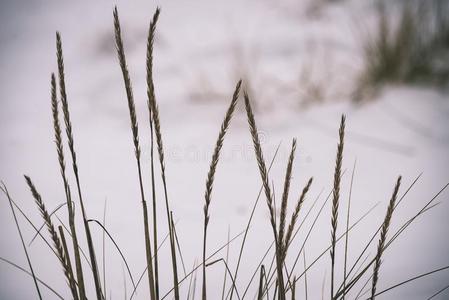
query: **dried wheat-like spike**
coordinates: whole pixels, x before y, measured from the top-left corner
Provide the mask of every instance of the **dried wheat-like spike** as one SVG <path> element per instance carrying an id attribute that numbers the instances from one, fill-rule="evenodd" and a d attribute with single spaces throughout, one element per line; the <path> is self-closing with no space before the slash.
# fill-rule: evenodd
<path id="1" fill-rule="evenodd" d="M 159 157 L 162 173 L 163 180 L 165 180 L 165 164 L 162 138 L 160 121 L 159 112 L 154 90 L 154 86 L 152 74 L 153 64 L 153 48 L 154 36 L 156 28 L 156 23 L 159 17 L 160 9 L 158 8 L 155 13 L 152 21 L 150 25 L 147 44 L 147 59 L 146 63 L 147 67 L 148 100 L 148 104 L 154 124 Z M 169 212 L 168 214 L 168 220 L 169 218 Z"/>
<path id="2" fill-rule="evenodd" d="M 115 39 L 118 58 L 124 81 L 128 104 L 132 131 L 136 157 L 140 157 L 140 149 L 138 131 L 138 124 L 136 115 L 136 111 L 132 88 L 131 81 L 129 73 L 127 66 L 124 48 L 121 36 L 121 30 L 118 13 L 117 6 L 114 9 L 114 21 Z"/>
<path id="3" fill-rule="evenodd" d="M 296 148 L 296 139 L 293 139 L 292 146 L 287 166 L 286 171 L 284 184 L 284 188 L 282 196 L 281 209 L 280 215 L 279 234 L 279 241 L 281 250 L 284 254 L 285 251 L 284 246 L 283 240 L 284 242 L 284 236 L 286 219 L 287 205 L 291 179 L 292 175 L 292 170 L 293 164 Z"/>
<path id="4" fill-rule="evenodd" d="M 60 172 L 62 177 L 66 196 L 66 200 L 68 211 L 69 225 L 71 233 L 74 252 L 77 279 L 80 299 L 86 299 L 84 280 L 81 261 L 75 224 L 75 213 L 72 204 L 70 187 L 66 176 L 65 161 L 61 130 L 59 120 L 59 112 L 56 91 L 56 81 L 55 76 L 52 72 L 51 77 L 51 101 L 53 122 L 55 141 L 60 168 Z"/>
<path id="5" fill-rule="evenodd" d="M 275 235 L 275 239 L 277 243 L 277 236 L 275 221 L 275 214 L 273 202 L 273 196 L 272 194 L 268 176 L 268 173 L 264 159 L 262 150 L 258 134 L 258 130 L 252 110 L 249 97 L 245 90 L 244 95 L 246 112 L 247 112 L 248 123 L 250 128 L 250 132 L 252 137 L 255 152 L 260 174 L 262 179 L 262 183 L 264 188 L 264 192 L 266 197 L 267 205 L 269 209 L 270 217 L 270 221 L 273 228 Z"/>
<path id="6" fill-rule="evenodd" d="M 371 300 L 375 299 L 376 290 L 378 279 L 379 271 L 381 263 L 381 258 L 385 248 L 385 243 L 388 231 L 391 221 L 397 197 L 398 192 L 401 182 L 401 176 L 399 176 L 396 183 L 392 196 L 390 200 L 386 215 L 382 227 L 380 237 L 378 245 L 377 252 L 375 259 L 374 269 L 373 273 L 371 295 Z"/>
<path id="7" fill-rule="evenodd" d="M 95 250 L 93 244 L 92 237 L 88 222 L 82 195 L 81 190 L 76 154 L 74 146 L 74 141 L 69 109 L 67 98 L 65 82 L 64 65 L 62 45 L 61 37 L 58 31 L 56 35 L 57 59 L 61 101 L 69 147 L 72 159 L 72 165 L 76 181 L 78 193 L 83 220 L 89 252 L 96 291 L 96 295 L 98 300 L 104 299 L 104 294 L 103 296 L 101 285 L 95 253 Z"/>
<path id="8" fill-rule="evenodd" d="M 273 232 L 276 247 L 276 251 L 277 281 L 277 287 L 279 287 L 279 300 L 285 300 L 285 294 L 283 277 L 282 260 L 282 255 L 280 247 L 279 239 L 276 228 L 275 211 L 273 200 L 273 195 L 271 191 L 266 164 L 264 159 L 262 150 L 258 134 L 257 126 L 255 120 L 253 112 L 251 106 L 249 97 L 246 91 L 244 93 L 245 105 L 249 127 L 253 142 L 257 161 L 266 197 L 267 205 L 269 210 L 270 216 L 270 221 Z"/>
<path id="9" fill-rule="evenodd" d="M 209 209 L 216 169 L 220 156 L 220 152 L 222 148 L 225 136 L 228 128 L 239 97 L 240 87 L 241 89 L 242 80 L 239 80 L 234 91 L 231 102 L 229 106 L 222 124 L 220 130 L 216 143 L 212 157 L 212 159 L 206 181 L 206 185 L 204 211 L 204 222 L 203 245 L 203 265 L 202 269 L 203 273 L 203 281 L 202 296 L 203 300 L 206 299 L 206 268 L 205 264 L 206 258 L 206 246 L 207 228 L 209 220 Z"/>
<path id="10" fill-rule="evenodd" d="M 292 215 L 291 219 L 287 232 L 284 244 L 284 260 L 293 234 L 294 228 L 296 224 L 299 213 L 303 203 L 313 181 L 313 177 L 309 179 L 309 180 L 305 187 L 304 187 L 295 207 L 295 209 Z"/>
<path id="11" fill-rule="evenodd" d="M 330 252 L 331 260 L 331 300 L 334 296 L 334 277 L 335 255 L 336 236 L 337 228 L 338 216 L 338 212 L 340 193 L 340 185 L 342 168 L 343 152 L 344 144 L 345 122 L 345 115 L 342 115 L 341 120 L 339 131 L 339 142 L 337 148 L 337 154 L 335 170 L 334 175 L 333 198 L 332 206 L 331 229 L 331 248 Z"/>
<path id="12" fill-rule="evenodd" d="M 52 221 L 43 201 L 41 197 L 29 176 L 24 175 L 26 181 L 31 191 L 32 195 L 44 220 L 53 242 L 53 245 L 56 251 L 59 260 L 63 268 L 64 273 L 71 291 L 72 295 L 74 299 L 78 299 L 78 294 L 74 283 L 74 279 L 70 272 L 71 268 L 68 265 L 67 260 L 65 256 L 63 247 L 61 242 L 58 236 Z"/>
<path id="13" fill-rule="evenodd" d="M 206 182 L 205 202 L 204 209 L 204 213 L 207 221 L 209 218 L 208 210 L 211 201 L 211 197 L 217 164 L 218 164 L 221 149 L 223 145 L 224 139 L 237 103 L 241 86 L 243 80 L 239 80 L 235 88 L 232 98 L 232 100 L 228 108 L 224 119 L 221 126 L 214 150 Z"/>

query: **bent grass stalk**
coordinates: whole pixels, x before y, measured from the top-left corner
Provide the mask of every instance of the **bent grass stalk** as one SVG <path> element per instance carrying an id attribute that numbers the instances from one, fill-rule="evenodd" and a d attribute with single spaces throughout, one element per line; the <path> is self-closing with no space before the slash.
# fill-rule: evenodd
<path id="1" fill-rule="evenodd" d="M 67 259 L 64 253 L 63 247 L 55 229 L 55 228 L 43 201 L 35 186 L 30 178 L 26 175 L 24 175 L 27 184 L 31 191 L 33 197 L 37 205 L 42 217 L 45 221 L 53 243 L 55 249 L 59 260 L 61 264 L 68 284 L 72 294 L 72 296 L 75 300 L 78 299 L 78 294 L 76 288 L 75 282 L 73 277 L 73 273 L 71 273 L 71 268 L 68 264 Z"/>

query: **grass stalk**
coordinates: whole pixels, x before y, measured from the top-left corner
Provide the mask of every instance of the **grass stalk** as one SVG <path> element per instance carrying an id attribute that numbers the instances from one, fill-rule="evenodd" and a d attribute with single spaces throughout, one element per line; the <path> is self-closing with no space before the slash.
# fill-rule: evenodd
<path id="1" fill-rule="evenodd" d="M 291 150 L 287 165 L 284 183 L 284 187 L 282 196 L 281 205 L 280 219 L 279 230 L 279 240 L 280 244 L 279 247 L 281 251 L 282 259 L 282 263 L 286 256 L 286 246 L 287 244 L 284 239 L 285 231 L 286 217 L 288 198 L 290 188 L 290 184 L 292 175 L 292 171 L 293 163 L 295 155 L 296 147 L 296 139 L 293 139 L 292 144 Z"/>
<path id="2" fill-rule="evenodd" d="M 202 295 L 202 299 L 205 300 L 207 299 L 207 292 L 206 288 L 207 284 L 206 275 L 206 267 L 205 263 L 206 259 L 206 249 L 207 233 L 207 229 L 209 222 L 209 209 L 212 197 L 212 193 L 216 170 L 219 161 L 220 155 L 221 150 L 223 145 L 225 136 L 238 100 L 240 90 L 242 82 L 243 81 L 239 80 L 235 88 L 232 98 L 231 102 L 228 108 L 224 119 L 221 126 L 212 157 L 212 159 L 206 181 L 205 202 L 203 210 L 204 211 L 203 252 L 203 265 L 202 270 L 203 274 Z"/>
<path id="3" fill-rule="evenodd" d="M 149 80 L 148 88 L 149 92 L 148 104 L 154 127 L 156 138 L 161 174 L 164 190 L 167 222 L 171 242 L 173 239 L 173 231 L 171 227 L 170 214 L 170 208 L 168 196 L 164 154 L 160 119 L 159 114 L 159 110 L 155 95 L 152 74 L 153 42 L 154 32 L 159 13 L 159 7 L 155 13 L 152 24 L 150 24 L 149 34 L 147 46 L 147 59 L 146 63 L 147 67 L 147 77 Z M 176 251 L 174 243 L 170 243 L 172 261 L 173 281 L 175 287 L 178 284 L 176 278 L 177 278 L 176 261 Z"/>
<path id="4" fill-rule="evenodd" d="M 295 300 L 296 292 L 296 275 L 295 277 L 294 275 L 293 282 L 291 290 L 291 300 Z"/>
<path id="5" fill-rule="evenodd" d="M 147 105 L 149 114 L 150 136 L 150 164 L 152 195 L 153 230 L 154 261 L 155 298 L 159 300 L 159 273 L 158 254 L 157 247 L 158 243 L 157 224 L 157 212 L 156 189 L 155 185 L 154 162 L 154 139 L 153 116 L 150 103 L 150 99 L 155 99 L 155 93 L 153 77 L 153 55 L 152 57 L 154 40 L 156 26 L 160 12 L 160 8 L 157 8 L 150 23 L 147 44 L 147 60 L 146 69 L 147 73 L 146 77 L 147 85 Z"/>
<path id="6" fill-rule="evenodd" d="M 304 247 L 303 252 L 303 258 L 304 273 L 304 284 L 305 300 L 308 300 L 308 287 L 307 274 L 306 269 L 307 265 L 306 260 L 306 250 Z M 295 283 L 296 279 L 296 277 L 294 280 Z"/>
<path id="7" fill-rule="evenodd" d="M 179 285 L 177 267 L 176 251 L 175 242 L 175 233 L 173 217 L 173 213 L 171 211 L 170 213 L 170 228 L 172 231 L 170 236 L 169 234 L 170 240 L 170 245 L 172 249 L 174 249 L 175 250 L 171 252 L 172 256 L 173 268 L 174 291 L 175 300 L 179 300 L 180 299 L 179 292 Z"/>
<path id="8" fill-rule="evenodd" d="M 97 300 L 103 300 L 104 298 L 102 291 L 95 252 L 90 229 L 87 220 L 87 216 L 82 196 L 76 154 L 74 146 L 74 139 L 67 98 L 65 82 L 64 66 L 62 44 L 60 33 L 58 31 L 56 34 L 57 60 L 59 80 L 60 94 L 64 119 L 68 141 L 68 143 L 72 159 L 72 166 L 76 181 L 78 194 L 83 220 L 89 252 L 96 291 Z"/>
<path id="9" fill-rule="evenodd" d="M 346 287 L 347 267 L 348 250 L 349 234 L 349 230 L 350 214 L 351 202 L 353 185 L 356 166 L 356 162 L 355 160 L 351 177 L 350 189 L 349 194 L 346 222 L 346 230 L 345 243 L 344 264 L 343 285 L 344 290 Z M 343 295 L 342 300 L 346 299 L 345 298 L 345 295 Z"/>
<path id="10" fill-rule="evenodd" d="M 260 269 L 260 274 L 259 283 L 257 299 L 260 300 L 262 300 L 263 296 L 263 288 L 265 272 L 265 268 L 263 264 Z"/>
<path id="11" fill-rule="evenodd" d="M 225 292 L 227 280 L 227 274 L 225 269 L 223 277 L 222 295 L 222 300 L 225 300 Z M 230 233 L 230 229 L 228 225 L 228 230 L 227 237 L 228 245 L 226 248 L 226 257 L 225 261 L 227 265 L 229 262 L 229 247 Z"/>
<path id="12" fill-rule="evenodd" d="M 253 112 L 251 107 L 250 100 L 248 94 L 244 91 L 245 107 L 246 109 L 248 122 L 254 146 L 257 161 L 265 193 L 268 209 L 269 209 L 271 226 L 273 230 L 274 240 L 276 244 L 276 254 L 277 276 L 277 284 L 279 287 L 279 293 L 278 300 L 285 300 L 285 296 L 283 276 L 282 261 L 282 255 L 280 247 L 279 237 L 276 228 L 275 214 L 275 210 L 273 202 L 273 196 L 269 182 L 268 174 L 258 134 L 257 126 L 255 120 Z"/>
<path id="13" fill-rule="evenodd" d="M 333 198 L 332 205 L 331 230 L 331 248 L 330 252 L 331 260 L 331 300 L 334 296 L 334 279 L 335 257 L 335 252 L 336 236 L 338 220 L 338 212 L 340 196 L 340 187 L 342 167 L 343 154 L 344 142 L 345 120 L 345 116 L 342 114 L 341 121 L 339 131 L 339 142 L 337 148 L 337 155 L 334 176 Z"/>
<path id="14" fill-rule="evenodd" d="M 375 299 L 377 285 L 382 255 L 385 249 L 385 244 L 388 231 L 391 221 L 399 188 L 401 183 L 401 176 L 399 176 L 396 183 L 387 211 L 382 227 L 378 244 L 376 257 L 375 259 L 373 275 L 371 293 L 371 300 Z"/>
<path id="15" fill-rule="evenodd" d="M 149 233 L 147 204 L 145 198 L 143 186 L 141 166 L 141 153 L 138 134 L 138 126 L 135 106 L 132 88 L 131 81 L 126 61 L 124 48 L 121 35 L 121 31 L 117 7 L 115 7 L 113 15 L 114 19 L 115 38 L 118 57 L 124 81 L 126 91 L 132 131 L 135 154 L 137 165 L 139 181 L 140 192 L 142 205 L 144 226 L 145 244 L 148 273 L 148 277 L 150 289 L 150 299 L 155 300 L 156 298 L 155 293 L 154 278 L 151 249 L 150 235 Z"/>
<path id="16" fill-rule="evenodd" d="M 59 225 L 58 228 L 59 234 L 63 248 L 64 254 L 66 259 L 66 263 L 72 280 L 71 280 L 70 284 L 72 289 L 76 290 L 76 286 L 75 279 L 72 267 L 72 265 L 68 248 L 63 229 L 62 225 Z"/>
<path id="17" fill-rule="evenodd" d="M 291 241 L 294 229 L 295 226 L 297 221 L 300 210 L 307 194 L 313 181 L 313 178 L 310 178 L 308 182 L 302 191 L 302 192 L 298 200 L 291 218 L 290 224 L 289 224 L 284 243 L 284 247 L 283 251 L 284 255 L 284 261 Z"/>
<path id="18" fill-rule="evenodd" d="M 31 191 L 33 197 L 37 205 L 42 217 L 45 221 L 52 240 L 53 241 L 53 245 L 57 253 L 57 257 L 61 264 L 68 284 L 72 294 L 72 296 L 75 300 L 78 299 L 78 294 L 75 286 L 73 277 L 70 272 L 70 268 L 68 265 L 67 261 L 60 238 L 58 236 L 52 221 L 41 197 L 29 176 L 24 175 L 27 184 Z"/>
<path id="19" fill-rule="evenodd" d="M 84 278 L 79 250 L 79 246 L 75 224 L 75 211 L 72 204 L 71 193 L 70 187 L 66 176 L 66 172 L 64 152 L 61 130 L 59 119 L 59 112 L 56 89 L 56 79 L 53 73 L 51 75 L 51 103 L 53 122 L 54 134 L 59 166 L 60 166 L 60 171 L 63 182 L 68 212 L 69 225 L 71 234 L 74 252 L 75 264 L 77 279 L 80 300 L 87 299 L 85 289 Z"/>
<path id="20" fill-rule="evenodd" d="M 243 251 L 249 231 L 249 228 L 252 222 L 254 214 L 263 190 L 263 183 L 260 188 L 256 199 L 252 208 L 252 210 L 250 216 L 246 225 L 245 231 L 240 248 L 236 267 L 234 273 L 234 279 L 237 280 L 237 277 L 241 261 L 243 255 Z M 278 153 L 281 144 L 279 143 L 278 145 L 268 168 L 268 173 L 269 173 L 273 165 Z M 236 287 L 231 287 L 230 292 L 229 300 L 232 300 L 234 289 Z M 245 292 L 243 298 L 245 297 L 246 291 Z"/>
<path id="21" fill-rule="evenodd" d="M 117 250 L 122 259 L 123 262 L 126 268 L 132 284 L 134 289 L 135 287 L 136 289 L 136 285 L 135 283 L 130 269 L 127 261 L 123 253 L 113 237 L 112 236 L 102 223 L 97 220 L 93 219 L 91 219 L 87 221 L 90 222 L 88 223 L 93 222 L 96 224 L 102 229 L 103 233 L 107 235 Z"/>

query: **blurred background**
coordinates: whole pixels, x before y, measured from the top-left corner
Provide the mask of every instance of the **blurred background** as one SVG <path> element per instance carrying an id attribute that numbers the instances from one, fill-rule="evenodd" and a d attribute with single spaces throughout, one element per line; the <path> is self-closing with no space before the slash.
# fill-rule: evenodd
<path id="1" fill-rule="evenodd" d="M 156 7 L 161 6 L 154 52 L 154 75 L 166 156 L 167 181 L 171 206 L 174 212 L 186 273 L 201 258 L 204 191 L 206 176 L 217 134 L 237 81 L 242 78 L 254 106 L 265 157 L 270 162 L 280 144 L 270 175 L 274 185 L 277 199 L 281 198 L 284 175 L 292 138 L 299 138 L 290 196 L 289 213 L 307 181 L 313 175 L 314 183 L 300 215 L 301 222 L 307 211 L 312 209 L 293 245 L 287 261 L 293 263 L 321 206 L 332 187 L 339 122 L 342 113 L 348 115 L 338 232 L 343 234 L 352 172 L 356 161 L 350 218 L 353 223 L 377 203 L 375 208 L 350 234 L 349 263 L 353 263 L 383 219 L 397 176 L 403 175 L 402 195 L 418 175 L 423 174 L 394 213 L 391 234 L 428 202 L 449 180 L 449 93 L 449 2 L 442 0 L 412 1 L 338 0 L 160 1 L 28 1 L 0 1 L 0 180 L 4 181 L 11 195 L 35 224 L 42 222 L 22 175 L 31 175 L 50 211 L 65 201 L 54 144 L 50 103 L 50 73 L 56 71 L 55 31 L 59 30 L 62 35 L 66 72 L 66 81 L 83 192 L 89 218 L 103 220 L 128 260 L 134 279 L 144 271 L 145 257 L 139 190 L 125 91 L 114 45 L 112 9 L 117 3 L 138 114 L 143 155 L 144 179 L 148 183 L 146 193 L 150 196 L 149 155 L 149 128 L 146 104 L 145 60 L 148 26 Z M 213 252 L 244 229 L 261 184 L 243 105 L 241 100 L 226 138 L 217 172 L 210 212 L 208 254 Z M 421 217 L 386 251 L 378 288 L 382 290 L 410 277 L 448 265 L 449 194 L 445 190 L 436 201 L 441 203 Z M 263 197 L 257 207 L 243 256 L 238 289 L 243 291 L 272 239 L 267 208 Z M 69 293 L 57 260 L 42 241 L 38 239 L 29 246 L 32 261 L 38 276 L 67 298 Z M 26 261 L 7 200 L 2 194 L 0 198 L 0 256 L 26 268 Z M 107 240 L 105 254 L 107 298 L 115 299 L 131 295 L 132 286 L 117 252 Z M 0 262 L 0 299 L 31 299 L 36 297 L 31 278 L 6 263 Z M 443 271 L 382 295 L 382 299 L 426 299 L 449 283 L 449 271 Z M 307 241 L 305 255 L 309 264 L 330 244 L 330 205 L 328 201 Z M 307 274 L 310 300 L 329 295 L 330 259 L 327 253 Z M 224 267 L 217 264 L 208 269 L 210 299 L 220 298 Z M 162 294 L 171 288 L 169 249 L 166 243 L 161 249 Z M 342 280 L 343 244 L 337 244 L 337 283 Z M 234 269 L 241 238 L 230 244 L 229 255 L 230 264 Z M 27 244 L 33 236 L 34 231 L 21 216 L 20 221 Z M 102 248 L 102 230 L 92 225 L 98 254 Z M 157 177 L 160 216 L 165 216 L 162 185 Z M 143 281 L 133 299 L 147 299 L 148 285 Z M 167 232 L 165 217 L 159 217 L 160 238 Z M 303 270 L 302 254 L 294 273 L 300 274 Z M 299 280 L 298 295 L 304 295 L 304 280 Z M 200 295 L 201 274 L 197 274 L 197 299 Z M 435 299 L 448 299 L 447 290 Z M 374 243 L 367 254 L 376 255 Z M 183 284 L 182 293 L 186 296 L 188 285 Z M 45 290 L 46 299 L 53 299 L 53 295 Z M 254 284 L 247 297 L 254 297 Z M 57 215 L 65 221 L 65 210 Z M 226 257 L 223 250 L 215 258 Z M 350 297 L 355 297 L 361 286 Z"/>

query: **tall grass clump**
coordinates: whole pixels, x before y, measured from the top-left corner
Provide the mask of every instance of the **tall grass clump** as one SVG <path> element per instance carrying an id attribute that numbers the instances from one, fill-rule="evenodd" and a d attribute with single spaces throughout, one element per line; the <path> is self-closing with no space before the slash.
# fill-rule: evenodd
<path id="1" fill-rule="evenodd" d="M 387 84 L 407 84 L 416 83 L 421 84 L 444 85 L 449 81 L 449 66 L 446 59 L 449 49 L 449 2 L 442 0 L 418 0 L 395 2 L 379 0 L 376 6 L 376 27 L 362 42 L 363 46 L 364 66 L 359 76 L 354 96 L 354 100 L 362 100 L 378 90 Z"/>
<path id="2" fill-rule="evenodd" d="M 41 288 L 45 287 L 60 299 L 65 299 L 51 285 L 39 278 L 37 270 L 33 267 L 29 250 L 24 241 L 18 215 L 22 215 L 38 237 L 42 239 L 60 263 L 70 296 L 65 298 L 105 300 L 112 297 L 112 293 L 106 294 L 106 281 L 104 239 L 109 238 L 123 261 L 133 286 L 129 299 L 133 298 L 141 282 L 148 283 L 149 292 L 141 296 L 153 300 L 162 300 L 168 298 L 180 299 L 184 296 L 181 289 L 188 282 L 187 299 L 195 299 L 197 274 L 201 275 L 201 299 L 212 298 L 208 293 L 213 289 L 221 291 L 222 299 L 256 299 L 299 299 L 300 281 L 304 279 L 306 300 L 311 293 L 326 295 L 332 300 L 349 298 L 357 293 L 356 299 L 368 293 L 372 299 L 393 289 L 426 276 L 449 269 L 449 266 L 442 266 L 410 278 L 379 291 L 378 283 L 382 278 L 381 265 L 385 263 L 385 252 L 404 231 L 419 218 L 437 205 L 435 201 L 448 186 L 448 183 L 417 212 L 403 223 L 392 233 L 393 214 L 420 177 L 416 178 L 402 195 L 398 195 L 402 177 L 398 177 L 383 220 L 358 254 L 356 260 L 350 263 L 347 255 L 349 248 L 354 253 L 348 234 L 373 211 L 374 207 L 350 224 L 350 198 L 348 205 L 345 231 L 339 234 L 338 225 L 339 210 L 344 200 L 341 194 L 344 171 L 344 154 L 346 117 L 342 114 L 338 134 L 338 143 L 332 184 L 325 199 L 319 194 L 306 213 L 302 213 L 302 208 L 312 189 L 313 177 L 308 180 L 295 200 L 292 212 L 289 218 L 289 200 L 292 196 L 291 187 L 294 183 L 294 166 L 298 142 L 296 138 L 292 139 L 283 181 L 281 200 L 277 208 L 274 184 L 270 180 L 270 170 L 276 158 L 278 147 L 270 163 L 265 158 L 250 97 L 241 80 L 237 82 L 219 130 L 206 177 L 203 210 L 202 252 L 199 260 L 194 262 L 192 269 L 187 270 L 179 240 L 169 200 L 160 113 L 156 96 L 153 74 L 153 49 L 160 9 L 156 9 L 148 29 L 146 64 L 148 126 L 145 132 L 150 140 L 150 181 L 145 183 L 136 104 L 126 59 L 118 11 L 116 7 L 113 12 L 114 35 L 119 65 L 124 84 L 136 165 L 140 200 L 142 207 L 145 254 L 145 268 L 136 284 L 133 278 L 133 272 L 118 244 L 107 229 L 103 218 L 103 224 L 94 218 L 88 219 L 81 187 L 65 81 L 61 36 L 56 33 L 58 81 L 55 74 L 51 74 L 51 104 L 53 133 L 65 201 L 54 210 L 49 211 L 31 178 L 25 175 L 25 180 L 49 234 L 51 243 L 46 238 L 10 195 L 5 185 L 1 184 L 0 189 L 8 200 L 27 260 L 28 269 L 2 257 L 0 261 L 10 265 L 29 275 L 33 280 L 38 297 L 42 299 Z M 213 189 L 223 147 L 242 89 L 247 122 L 260 178 L 261 186 L 244 230 L 232 238 L 228 232 L 227 242 L 209 255 L 207 245 L 208 227 L 211 216 Z M 270 243 L 249 279 L 239 274 L 240 263 L 244 260 L 243 251 L 261 194 L 269 214 L 270 233 L 268 237 Z M 331 207 L 330 240 L 326 247 L 316 253 L 309 253 L 306 262 L 305 249 L 310 237 L 322 213 L 330 202 Z M 330 265 L 330 290 L 312 291 L 308 286 L 310 270 L 327 257 Z M 154 146 L 157 150 L 167 221 L 167 235 L 162 239 L 157 213 L 156 176 L 154 162 Z M 97 224 L 103 231 L 103 287 L 100 280 L 94 240 L 88 224 Z M 67 166 L 63 134 L 65 130 L 78 197 L 73 199 Z M 207 280 L 207 269 L 212 266 L 223 266 L 223 281 L 219 287 Z M 169 244 L 170 266 L 166 266 L 160 259 L 159 251 L 166 240 Z M 230 244 L 243 236 L 236 261 L 230 260 Z M 85 235 L 79 235 L 76 225 L 75 203 L 79 203 L 82 223 Z M 336 254 L 339 244 L 344 239 L 344 263 L 338 263 Z M 56 212 L 65 205 L 67 209 L 68 228 Z M 148 213 L 147 198 L 145 194 L 149 188 L 152 195 L 152 214 Z M 302 235 L 303 225 L 315 214 L 310 226 Z M 87 244 L 88 255 L 82 250 L 82 236 Z M 304 262 L 300 268 L 296 265 L 302 253 Z M 178 274 L 178 257 L 182 267 L 183 275 Z M 59 115 L 61 108 L 64 122 L 60 124 Z M 161 289 L 172 279 L 167 291 Z M 124 278 L 124 292 L 127 299 L 126 280 Z M 86 260 L 89 268 L 83 267 L 82 259 Z M 335 274 L 344 274 L 341 282 Z M 293 244 L 298 244 L 300 248 L 294 251 Z M 350 188 L 352 192 L 354 170 Z M 279 207 L 279 217 L 275 214 Z M 441 288 L 435 295 L 445 290 Z M 290 255 L 294 261 L 290 264 Z M 168 276 L 170 280 L 162 280 Z"/>

